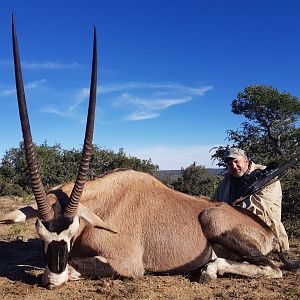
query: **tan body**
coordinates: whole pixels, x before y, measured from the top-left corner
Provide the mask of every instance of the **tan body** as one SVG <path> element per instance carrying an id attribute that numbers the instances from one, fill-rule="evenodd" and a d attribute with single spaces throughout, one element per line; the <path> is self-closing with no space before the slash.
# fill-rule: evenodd
<path id="1" fill-rule="evenodd" d="M 122 276 L 137 277 L 142 276 L 145 271 L 174 274 L 182 274 L 191 272 L 200 268 L 210 261 L 212 256 L 213 239 L 227 232 L 231 232 L 242 243 L 249 243 L 264 255 L 272 250 L 274 236 L 269 228 L 262 225 L 252 218 L 225 204 L 216 203 L 204 198 L 197 198 L 172 190 L 150 175 L 145 173 L 128 170 L 119 170 L 86 183 L 81 200 L 81 204 L 88 208 L 101 218 L 116 234 L 100 229 L 88 226 L 82 221 L 71 255 L 75 268 L 84 268 L 79 272 L 87 276 L 97 275 L 108 276 L 117 273 Z M 47 197 L 52 204 L 56 199 L 55 195 L 69 195 L 74 185 L 70 182 L 50 192 Z M 89 258 L 99 256 L 113 268 L 107 268 L 100 262 L 96 267 L 104 270 L 90 269 L 94 264 L 87 260 L 81 264 L 79 258 Z"/>

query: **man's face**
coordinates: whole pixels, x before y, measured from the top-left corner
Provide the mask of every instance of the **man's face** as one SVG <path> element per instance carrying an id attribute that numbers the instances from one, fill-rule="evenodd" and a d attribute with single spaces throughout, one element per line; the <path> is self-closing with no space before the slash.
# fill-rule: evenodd
<path id="1" fill-rule="evenodd" d="M 227 163 L 228 171 L 229 173 L 235 177 L 241 177 L 245 174 L 248 169 L 249 161 L 246 157 L 242 156 L 238 156 L 237 158 L 228 158 L 226 162 Z"/>

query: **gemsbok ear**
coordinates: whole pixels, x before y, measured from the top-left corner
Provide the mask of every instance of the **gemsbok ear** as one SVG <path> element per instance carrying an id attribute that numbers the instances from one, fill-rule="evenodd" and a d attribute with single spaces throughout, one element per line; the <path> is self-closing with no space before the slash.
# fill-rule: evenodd
<path id="1" fill-rule="evenodd" d="M 94 213 L 85 206 L 80 203 L 79 203 L 77 212 L 78 216 L 84 220 L 88 225 L 96 228 L 103 229 L 115 234 L 117 233 L 116 231 L 110 228 L 110 226 L 109 226 Z"/>
<path id="2" fill-rule="evenodd" d="M 36 205 L 31 205 L 33 206 L 27 206 L 13 211 L 0 217 L 0 224 L 10 224 L 15 223 L 24 222 L 32 218 L 38 217 L 39 213 L 39 212 Z"/>

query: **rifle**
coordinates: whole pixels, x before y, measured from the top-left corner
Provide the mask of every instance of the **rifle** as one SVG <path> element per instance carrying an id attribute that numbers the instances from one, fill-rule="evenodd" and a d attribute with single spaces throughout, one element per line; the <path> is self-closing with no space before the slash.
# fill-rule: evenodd
<path id="1" fill-rule="evenodd" d="M 252 173 L 244 175 L 244 178 L 242 179 L 243 191 L 241 196 L 231 204 L 235 205 L 241 202 L 246 198 L 256 193 L 267 186 L 271 184 L 277 180 L 279 180 L 287 174 L 288 169 L 296 165 L 299 161 L 297 156 L 286 163 L 280 166 L 275 162 L 268 164 L 266 168 L 262 170 L 254 170 Z"/>

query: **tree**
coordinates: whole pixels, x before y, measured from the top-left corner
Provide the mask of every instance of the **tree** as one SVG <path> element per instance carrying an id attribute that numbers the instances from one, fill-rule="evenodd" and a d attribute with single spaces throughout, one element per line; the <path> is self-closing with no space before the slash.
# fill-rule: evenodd
<path id="1" fill-rule="evenodd" d="M 89 176 L 92 178 L 96 177 L 108 171 L 113 170 L 119 168 L 128 168 L 140 171 L 151 173 L 151 174 L 158 169 L 158 166 L 152 163 L 151 159 L 147 160 L 142 160 L 137 158 L 133 156 L 127 155 L 121 147 L 117 153 L 111 150 L 105 150 L 96 145 L 93 145 L 93 155 L 91 160 Z"/>
<path id="2" fill-rule="evenodd" d="M 209 171 L 203 166 L 197 166 L 195 162 L 185 169 L 183 167 L 181 170 L 181 177 L 177 178 L 172 184 L 176 190 L 193 195 L 198 196 L 211 196 L 215 190 L 220 180 L 220 178 L 209 173 Z"/>
<path id="3" fill-rule="evenodd" d="M 288 174 L 281 181 L 283 191 L 282 212 L 282 218 L 285 223 L 286 229 L 290 236 L 290 237 L 294 236 L 295 237 L 300 237 L 300 230 L 299 232 L 300 225 L 300 200 L 299 202 L 300 196 L 300 168 L 298 168 L 289 170 Z"/>
<path id="4" fill-rule="evenodd" d="M 56 185 L 69 181 L 74 181 L 76 178 L 81 158 L 81 151 L 74 149 L 68 150 L 62 149 L 58 143 L 53 146 L 48 146 L 46 141 L 40 146 L 35 145 L 35 150 L 41 176 L 46 190 Z M 23 143 L 20 143 L 19 147 L 9 149 L 4 155 L 0 169 L 0 195 L 12 195 L 23 196 L 24 193 L 31 193 L 31 185 L 24 153 Z M 152 164 L 151 159 L 147 160 L 141 160 L 135 157 L 127 156 L 121 148 L 117 154 L 111 150 L 101 149 L 98 145 L 93 145 L 93 153 L 90 165 L 89 174 L 89 178 L 93 178 L 99 176 L 108 171 L 118 168 L 130 168 L 147 172 L 152 173 L 158 169 L 157 165 Z"/>
<path id="5" fill-rule="evenodd" d="M 238 93 L 237 98 L 232 101 L 232 112 L 237 115 L 243 115 L 248 121 L 242 122 L 240 130 L 230 130 L 227 132 L 229 141 L 233 142 L 234 145 L 243 149 L 255 160 L 266 164 L 272 160 L 283 161 L 300 154 L 300 130 L 299 126 L 300 108 L 300 103 L 297 97 L 285 92 L 280 92 L 276 89 L 270 86 L 258 85 L 253 85 L 245 88 L 243 92 Z M 219 147 L 214 157 L 222 164 L 222 155 L 225 149 L 224 147 Z"/>
<path id="6" fill-rule="evenodd" d="M 29 188 L 30 184 L 29 177 L 27 173 L 26 162 L 22 143 L 20 143 L 19 148 L 12 148 L 7 151 L 6 152 L 3 158 L 0 170 L 0 174 L 2 175 L 2 183 L 0 193 L 1 195 L 5 195 L 9 187 L 13 186 L 17 186 L 22 189 L 22 187 L 25 193 L 29 193 L 31 189 Z M 12 193 L 14 195 L 20 196 L 18 191 L 18 194 Z"/>

